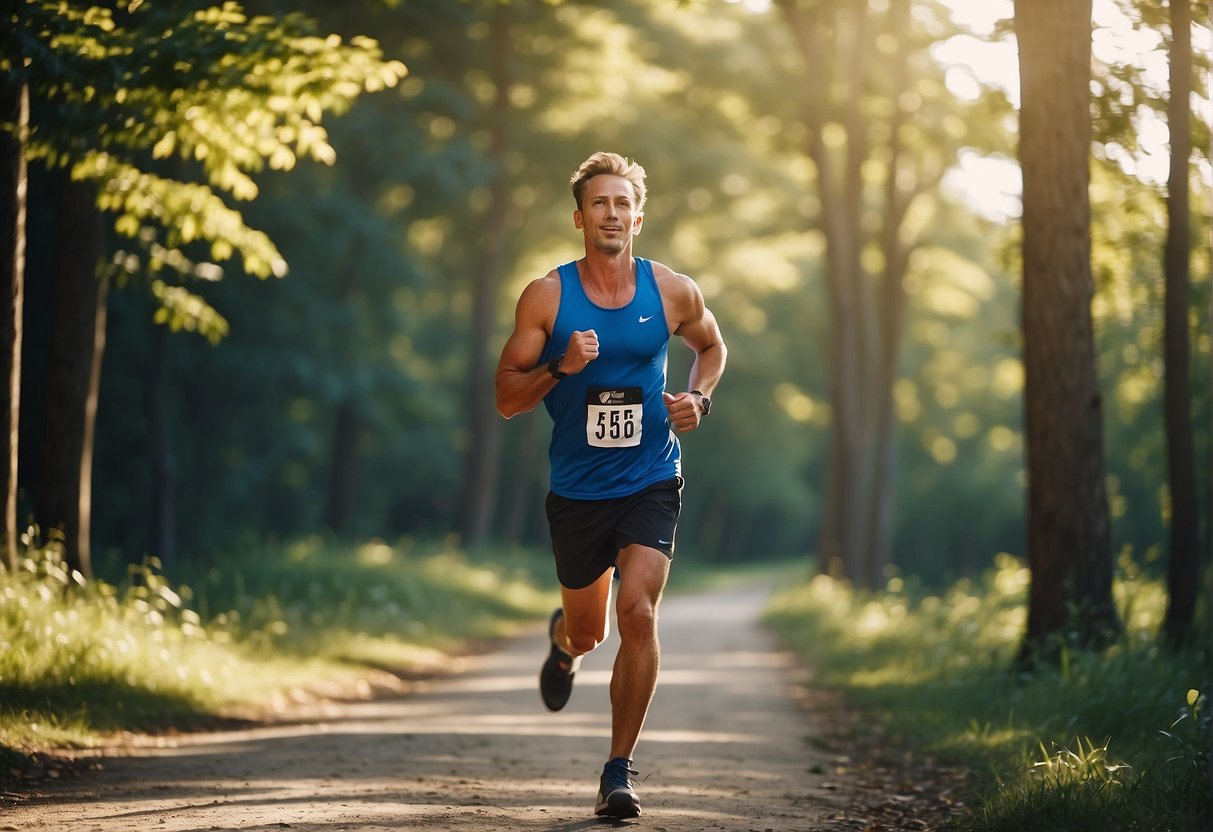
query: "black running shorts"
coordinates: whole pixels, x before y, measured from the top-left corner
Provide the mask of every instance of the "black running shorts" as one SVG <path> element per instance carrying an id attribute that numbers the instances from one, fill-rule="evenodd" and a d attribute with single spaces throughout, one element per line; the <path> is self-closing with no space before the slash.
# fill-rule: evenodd
<path id="1" fill-rule="evenodd" d="M 548 492 L 546 508 L 559 582 L 566 588 L 577 589 L 589 586 L 614 565 L 619 551 L 628 545 L 637 544 L 659 550 L 672 559 L 677 524 L 681 507 L 682 477 L 677 477 L 651 486 L 633 495 L 603 500 L 575 500 Z"/>

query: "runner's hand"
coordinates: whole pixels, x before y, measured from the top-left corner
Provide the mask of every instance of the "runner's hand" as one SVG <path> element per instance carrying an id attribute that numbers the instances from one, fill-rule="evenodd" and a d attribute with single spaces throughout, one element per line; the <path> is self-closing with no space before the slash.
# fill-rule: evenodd
<path id="1" fill-rule="evenodd" d="M 663 391 L 663 398 L 668 410 L 670 423 L 673 430 L 678 433 L 685 433 L 695 430 L 699 425 L 701 414 L 697 397 L 688 392 L 684 392 L 674 395 Z"/>
<path id="2" fill-rule="evenodd" d="M 568 374 L 574 374 L 583 370 L 588 363 L 599 356 L 599 345 L 597 335 L 593 329 L 584 331 L 574 331 L 570 336 L 560 368 L 564 372 Z"/>

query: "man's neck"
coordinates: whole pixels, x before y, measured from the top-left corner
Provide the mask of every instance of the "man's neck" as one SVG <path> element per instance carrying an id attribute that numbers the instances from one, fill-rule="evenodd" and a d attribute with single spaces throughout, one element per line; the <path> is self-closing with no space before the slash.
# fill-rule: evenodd
<path id="1" fill-rule="evenodd" d="M 586 255 L 582 262 L 582 278 L 596 285 L 608 286 L 623 282 L 630 282 L 633 276 L 633 261 L 630 243 L 618 253 L 608 253 L 592 247 L 587 248 Z"/>
<path id="2" fill-rule="evenodd" d="M 618 253 L 612 254 L 593 248 L 587 250 L 586 256 L 580 263 L 580 275 L 583 287 L 589 297 L 596 303 L 611 308 L 621 307 L 628 303 L 633 295 L 634 279 L 633 261 L 630 244 Z"/>

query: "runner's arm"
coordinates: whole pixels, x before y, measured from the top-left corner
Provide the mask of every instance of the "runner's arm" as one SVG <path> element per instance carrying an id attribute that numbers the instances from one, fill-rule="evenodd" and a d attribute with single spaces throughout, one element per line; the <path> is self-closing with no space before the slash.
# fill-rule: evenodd
<path id="1" fill-rule="evenodd" d="M 500 415 L 508 419 L 519 413 L 528 412 L 535 408 L 559 381 L 547 370 L 547 365 L 537 365 L 549 337 L 547 320 L 551 312 L 554 287 L 556 304 L 558 301 L 559 283 L 554 286 L 548 277 L 530 283 L 520 297 L 516 308 L 514 329 L 504 345 L 495 375 L 496 406 Z"/>
<path id="2" fill-rule="evenodd" d="M 679 327 L 677 333 L 696 354 L 689 373 L 688 382 L 688 391 L 698 391 L 710 397 L 721 379 L 727 359 L 727 348 L 714 315 L 705 305 L 702 309 L 702 315 L 698 321 L 686 323 Z"/>
<path id="3" fill-rule="evenodd" d="M 672 425 L 678 433 L 696 430 L 703 415 L 702 399 L 689 391 L 696 391 L 704 397 L 711 397 L 723 373 L 727 358 L 727 349 L 714 314 L 706 306 L 700 289 L 690 278 L 677 274 L 673 299 L 681 321 L 674 331 L 696 353 L 688 377 L 687 392 L 667 396 L 666 403 Z"/>

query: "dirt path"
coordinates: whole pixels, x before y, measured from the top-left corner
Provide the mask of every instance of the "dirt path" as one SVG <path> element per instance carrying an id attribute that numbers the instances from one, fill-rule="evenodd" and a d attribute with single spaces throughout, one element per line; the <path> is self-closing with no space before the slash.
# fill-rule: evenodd
<path id="1" fill-rule="evenodd" d="M 869 825 L 848 810 L 859 795 L 836 773 L 838 760 L 817 746 L 809 713 L 792 700 L 797 681 L 790 660 L 757 625 L 766 589 L 753 587 L 666 599 L 662 612 L 663 663 L 658 691 L 637 755 L 643 816 L 633 821 L 598 820 L 591 813 L 609 738 L 607 683 L 616 645 L 614 638 L 584 661 L 570 706 L 558 715 L 544 711 L 535 685 L 547 638 L 540 632 L 505 644 L 500 651 L 467 660 L 467 671 L 429 683 L 402 697 L 327 706 L 318 718 L 244 731 L 189 736 L 106 759 L 102 769 L 55 785 L 41 796 L 0 811 L 0 830 L 333 830 L 542 830 L 549 832 L 634 826 L 659 832 L 859 830 Z"/>

